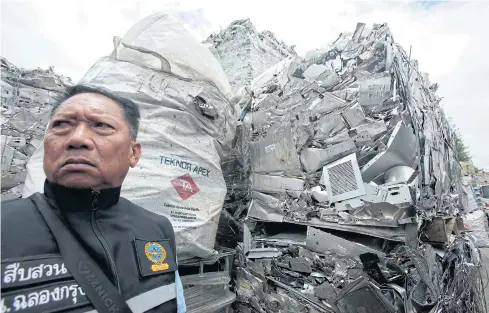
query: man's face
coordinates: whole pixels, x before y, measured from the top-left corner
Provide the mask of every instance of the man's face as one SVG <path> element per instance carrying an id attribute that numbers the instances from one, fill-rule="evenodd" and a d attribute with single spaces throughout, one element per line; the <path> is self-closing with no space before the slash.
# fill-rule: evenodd
<path id="1" fill-rule="evenodd" d="M 74 188 L 91 188 L 97 190 L 113 187 L 117 187 L 121 185 L 130 167 L 134 167 L 140 158 L 141 150 L 140 144 L 131 140 L 130 129 L 124 116 L 122 108 L 114 101 L 102 95 L 93 93 L 81 93 L 69 98 L 58 108 L 50 122 L 44 141 L 44 170 L 48 180 L 61 185 Z"/>

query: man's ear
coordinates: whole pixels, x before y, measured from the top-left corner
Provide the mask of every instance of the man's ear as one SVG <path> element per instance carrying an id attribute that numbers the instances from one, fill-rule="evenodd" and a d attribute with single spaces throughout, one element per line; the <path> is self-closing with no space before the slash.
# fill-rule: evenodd
<path id="1" fill-rule="evenodd" d="M 130 167 L 133 168 L 135 167 L 139 160 L 141 156 L 142 148 L 140 143 L 136 141 L 132 141 L 134 142 L 131 142 L 130 159 Z"/>

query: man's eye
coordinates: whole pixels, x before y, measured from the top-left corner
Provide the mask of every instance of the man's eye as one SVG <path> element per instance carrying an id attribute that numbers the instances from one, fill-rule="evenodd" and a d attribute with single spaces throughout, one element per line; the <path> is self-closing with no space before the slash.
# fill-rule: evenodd
<path id="1" fill-rule="evenodd" d="M 104 128 L 113 128 L 112 126 L 105 123 L 100 122 L 96 122 L 98 123 L 95 123 L 95 127 Z"/>
<path id="2" fill-rule="evenodd" d="M 66 121 L 54 121 L 52 125 L 52 127 L 61 127 L 69 125 L 70 124 Z"/>

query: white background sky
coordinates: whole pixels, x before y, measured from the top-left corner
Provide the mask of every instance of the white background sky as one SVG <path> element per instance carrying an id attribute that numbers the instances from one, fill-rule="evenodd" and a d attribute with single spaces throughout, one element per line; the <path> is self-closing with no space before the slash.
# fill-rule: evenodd
<path id="1" fill-rule="evenodd" d="M 18 66 L 28 68 L 55 66 L 55 72 L 69 76 L 76 82 L 97 59 L 110 53 L 112 49 L 112 36 L 122 36 L 130 26 L 145 16 L 158 11 L 172 12 L 178 15 L 197 38 L 202 41 L 211 33 L 228 26 L 233 20 L 249 18 L 259 31 L 269 30 L 275 33 L 276 37 L 290 45 L 295 45 L 299 54 L 318 48 L 335 40 L 340 32 L 353 32 L 358 21 L 370 24 L 387 22 L 396 40 L 408 51 L 412 44 L 412 57 L 418 60 L 421 71 L 429 73 L 431 81 L 440 83 L 438 94 L 444 98 L 441 104 L 448 116 L 453 118 L 471 152 L 475 165 L 489 170 L 489 1 L 436 1 L 400 2 L 360 1 L 354 2 L 302 0 L 298 1 L 252 0 L 204 0 L 200 1 L 130 0 L 30 0 L 1 0 L 1 55 Z"/>

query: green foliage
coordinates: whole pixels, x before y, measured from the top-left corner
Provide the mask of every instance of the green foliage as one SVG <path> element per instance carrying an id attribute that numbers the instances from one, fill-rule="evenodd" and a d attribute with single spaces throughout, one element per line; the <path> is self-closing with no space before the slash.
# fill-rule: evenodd
<path id="1" fill-rule="evenodd" d="M 456 129 L 454 133 L 455 133 L 455 140 L 456 148 L 457 160 L 467 162 L 471 160 L 471 158 L 470 153 L 468 148 L 465 144 L 460 134 L 458 129 Z"/>
<path id="2" fill-rule="evenodd" d="M 469 149 L 464 142 L 459 130 L 455 125 L 453 121 L 452 117 L 450 117 L 446 118 L 446 114 L 442 108 L 440 108 L 441 110 L 440 109 L 441 116 L 447 120 L 450 126 L 450 127 L 453 131 L 455 139 L 456 151 L 456 156 L 458 161 L 460 161 L 467 162 L 471 160 Z"/>

